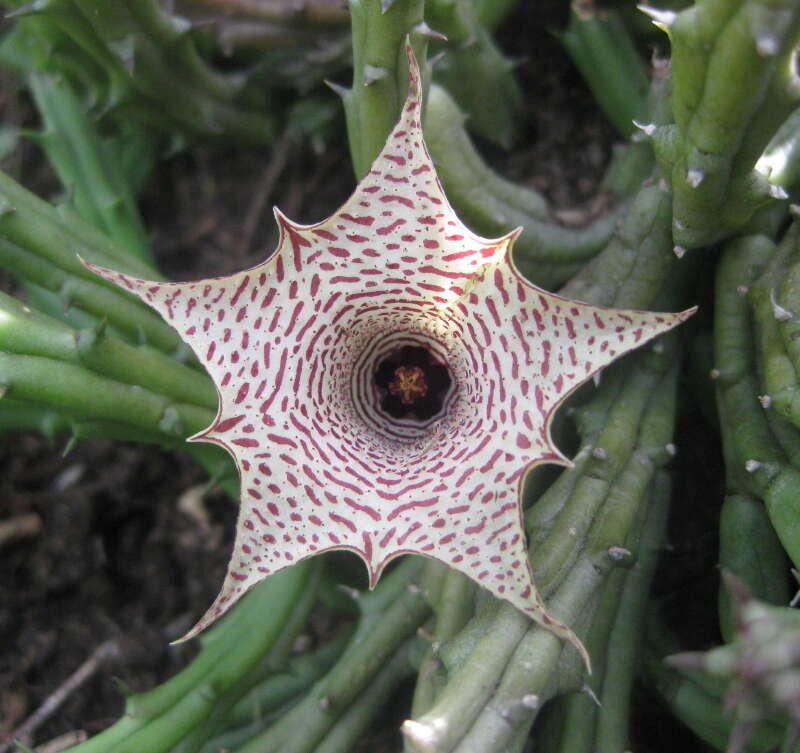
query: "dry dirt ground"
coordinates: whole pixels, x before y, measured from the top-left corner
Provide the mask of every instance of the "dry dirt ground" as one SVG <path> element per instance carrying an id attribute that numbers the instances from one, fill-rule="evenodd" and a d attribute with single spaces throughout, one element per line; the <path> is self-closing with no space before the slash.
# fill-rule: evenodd
<path id="1" fill-rule="evenodd" d="M 232 538 L 235 508 L 220 492 L 205 496 L 206 523 L 186 509 L 187 492 L 204 488 L 205 474 L 183 454 L 129 442 L 82 441 L 63 457 L 64 439 L 51 442 L 36 433 L 12 433 L 0 438 L 0 522 L 33 514 L 42 524 L 34 534 L 0 546 L 0 740 L 28 716 L 103 642 L 113 638 L 118 650 L 34 735 L 39 743 L 74 729 L 97 733 L 120 715 L 123 701 L 117 684 L 144 691 L 177 671 L 192 654 L 192 646 L 168 646 L 209 604 L 221 583 Z M 163 161 L 143 194 L 141 208 L 163 271 L 172 279 L 190 279 L 233 271 L 262 260 L 272 249 L 276 238 L 269 206 L 274 203 L 298 221 L 316 221 L 335 209 L 353 187 L 341 119 L 326 152 L 318 156 L 294 148 L 247 245 L 242 234 L 273 158 L 269 150 L 243 153 L 193 149 Z M 614 137 L 556 40 L 545 29 L 560 22 L 560 3 L 546 3 L 545 22 L 529 9 L 520 11 L 501 38 L 507 50 L 517 58 L 526 101 L 525 146 L 511 158 L 491 149 L 492 156 L 508 173 L 543 190 L 557 207 L 574 207 L 592 197 Z M 56 184 L 38 152 L 28 143 L 4 165 L 26 185 L 44 197 L 53 194 Z M 5 119 L 30 127 L 36 117 L 26 96 L 6 76 L 1 85 Z M 372 752 L 386 740 L 379 732 L 369 745 Z M 649 718 L 648 725 L 659 725 L 658 717 Z M 396 729 L 392 719 L 382 723 Z"/>

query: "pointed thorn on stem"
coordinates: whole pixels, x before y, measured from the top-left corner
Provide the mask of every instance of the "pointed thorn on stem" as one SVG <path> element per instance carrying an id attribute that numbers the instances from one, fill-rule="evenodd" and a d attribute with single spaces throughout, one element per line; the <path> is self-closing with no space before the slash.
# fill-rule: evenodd
<path id="1" fill-rule="evenodd" d="M 535 694 L 527 694 L 522 697 L 521 701 L 523 706 L 529 709 L 533 710 L 538 709 L 541 703 L 541 700 L 539 696 Z"/>
<path id="2" fill-rule="evenodd" d="M 412 33 L 415 33 L 425 38 L 447 42 L 448 40 L 447 36 L 443 33 L 433 29 L 424 21 L 421 21 L 412 28 Z"/>
<path id="3" fill-rule="evenodd" d="M 587 685 L 583 685 L 580 691 L 580 693 L 589 697 L 595 704 L 598 708 L 602 708 L 602 704 L 595 693 L 593 689 Z"/>
<path id="4" fill-rule="evenodd" d="M 346 585 L 342 584 L 337 584 L 337 588 L 354 601 L 358 601 L 361 597 L 361 593 L 358 589 L 350 587 Z"/>
<path id="5" fill-rule="evenodd" d="M 365 64 L 363 68 L 364 86 L 369 86 L 381 80 L 385 79 L 389 76 L 389 72 L 387 68 L 380 66 L 376 66 L 369 64 Z"/>
<path id="6" fill-rule="evenodd" d="M 652 137 L 655 133 L 657 129 L 657 125 L 650 123 L 644 123 L 640 121 L 634 120 L 632 121 L 634 126 L 640 130 L 647 137 Z"/>
<path id="7" fill-rule="evenodd" d="M 643 4 L 638 4 L 637 9 L 650 17 L 654 25 L 666 32 L 668 32 L 670 28 L 674 23 L 677 17 L 677 12 L 667 9 L 659 9 Z"/>
<path id="8" fill-rule="evenodd" d="M 692 187 L 695 188 L 701 184 L 705 177 L 705 173 L 701 170 L 693 168 L 687 171 L 686 180 L 687 184 Z"/>
<path id="9" fill-rule="evenodd" d="M 792 312 L 780 305 L 776 300 L 774 289 L 770 294 L 770 300 L 772 307 L 774 318 L 779 321 L 787 321 L 793 318 Z"/>

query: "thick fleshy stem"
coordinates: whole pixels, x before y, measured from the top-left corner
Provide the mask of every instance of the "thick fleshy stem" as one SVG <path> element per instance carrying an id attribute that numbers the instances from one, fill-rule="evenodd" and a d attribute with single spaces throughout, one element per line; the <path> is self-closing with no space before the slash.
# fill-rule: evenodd
<path id="1" fill-rule="evenodd" d="M 359 181 L 367 172 L 396 123 L 406 97 L 408 85 L 407 60 L 403 41 L 410 36 L 416 59 L 424 65 L 427 38 L 431 33 L 424 21 L 424 0 L 395 0 L 389 3 L 378 0 L 350 0 L 353 49 L 353 85 L 351 89 L 336 88 L 343 100 L 346 116 L 351 158 L 356 177 Z"/>
<path id="2" fill-rule="evenodd" d="M 362 614 L 354 635 L 347 648 L 331 671 L 295 706 L 276 722 L 236 749 L 236 753 L 312 753 L 325 739 L 349 710 L 367 690 L 376 673 L 415 632 L 430 614 L 429 600 L 437 597 L 445 571 L 441 564 L 419 558 L 408 558 L 383 578 L 374 591 L 359 595 L 358 604 Z"/>
<path id="3" fill-rule="evenodd" d="M 744 583 L 758 599 L 774 604 L 787 604 L 790 597 L 789 570 L 787 558 L 761 500 L 747 494 L 730 494 L 724 499 L 720 515 L 719 534 L 719 566 L 723 571 L 732 573 Z M 721 583 L 719 591 L 719 613 L 720 631 L 725 642 L 733 640 L 734 628 L 733 607 L 728 589 Z"/>
<path id="4" fill-rule="evenodd" d="M 426 20 L 436 31 L 445 34 L 446 42 L 432 42 L 432 54 L 444 53 L 434 68 L 434 79 L 447 89 L 468 117 L 468 127 L 474 132 L 507 148 L 511 146 L 518 130 L 517 124 L 522 112 L 522 94 L 513 74 L 514 63 L 504 56 L 481 21 L 479 10 L 473 0 L 429 0 L 426 9 Z"/>
<path id="5" fill-rule="evenodd" d="M 793 225 L 783 238 L 780 247 L 780 257 L 783 264 L 783 273 L 773 278 L 769 293 L 771 308 L 779 338 L 775 342 L 776 350 L 782 350 L 792 369 L 795 376 L 793 385 L 800 379 L 800 322 L 800 231 L 796 217 Z M 791 419 L 791 408 L 783 414 Z M 800 421 L 792 421 L 796 426 L 800 425 Z"/>
<path id="6" fill-rule="evenodd" d="M 207 713 L 181 739 L 179 743 L 170 749 L 169 753 L 199 753 L 207 741 L 220 730 L 229 726 L 229 713 L 245 698 L 246 694 L 260 682 L 267 673 L 274 674 L 285 667 L 292 652 L 295 641 L 304 629 L 312 610 L 317 602 L 317 591 L 325 561 L 319 558 L 311 563 L 311 577 L 296 600 L 292 610 L 283 620 L 280 633 L 258 664 L 247 667 L 243 665 L 229 688 L 217 698 Z"/>
<path id="7" fill-rule="evenodd" d="M 311 651 L 294 656 L 287 665 L 276 667 L 265 661 L 248 677 L 255 682 L 247 692 L 226 714 L 226 729 L 231 730 L 256 722 L 268 720 L 288 703 L 299 700 L 306 691 L 329 671 L 341 655 L 352 636 L 352 629 L 348 628 L 341 630 L 337 636 Z"/>
<path id="8" fill-rule="evenodd" d="M 240 698 L 242 678 L 257 665 L 281 637 L 287 622 L 291 622 L 292 613 L 312 590 L 319 575 L 320 562 L 306 561 L 285 570 L 256 587 L 242 601 L 241 605 L 216 627 L 201 638 L 202 649 L 198 657 L 174 677 L 151 691 L 126 698 L 126 714 L 108 730 L 69 750 L 73 753 L 166 753 L 208 717 L 218 705 L 233 697 Z"/>
<path id="9" fill-rule="evenodd" d="M 126 384 L 100 376 L 86 368 L 66 363 L 57 359 L 0 352 L 0 381 L 6 394 L 14 399 L 42 404 L 71 413 L 75 413 L 89 419 L 129 424 L 137 429 L 180 437 L 199 432 L 208 427 L 215 416 L 214 412 L 151 392 L 135 385 Z"/>
<path id="10" fill-rule="evenodd" d="M 33 73 L 27 78 L 43 123 L 43 131 L 30 135 L 45 152 L 67 192 L 69 202 L 83 218 L 101 230 L 132 255 L 138 257 L 149 264 L 153 263 L 147 235 L 137 208 L 135 198 L 118 162 L 109 153 L 108 144 L 103 142 L 69 81 L 59 74 Z"/>
<path id="11" fill-rule="evenodd" d="M 620 134 L 627 139 L 635 132 L 634 119 L 640 119 L 649 84 L 647 69 L 628 32 L 615 10 L 604 10 L 601 17 L 591 5 L 584 2 L 573 2 L 569 25 L 559 38 L 589 86 L 596 100 Z"/>
<path id="12" fill-rule="evenodd" d="M 762 393 L 755 360 L 755 337 L 747 300 L 745 295 L 775 251 L 774 243 L 762 236 L 751 236 L 728 244 L 717 272 L 715 315 L 715 359 L 720 417 L 730 487 L 740 489 L 764 499 L 769 517 L 784 547 L 794 563 L 800 562 L 800 535 L 797 530 L 800 516 L 796 491 L 800 482 L 800 472 L 792 466 L 774 431 L 759 397 Z"/>
<path id="13" fill-rule="evenodd" d="M 3 397 L 0 413 L 0 436 L 26 430 L 38 432 L 51 442 L 63 437 L 67 440 L 63 453 L 67 454 L 76 442 L 85 439 L 106 439 L 147 442 L 156 444 L 174 451 L 179 450 L 191 455 L 208 473 L 211 485 L 220 486 L 231 499 L 239 499 L 239 479 L 230 457 L 226 452 L 214 446 L 201 444 L 186 444 L 181 437 L 172 438 L 160 432 L 143 430 L 120 422 L 87 419 L 81 412 L 73 413 L 25 401 L 17 401 L 8 397 Z"/>
<path id="14" fill-rule="evenodd" d="M 207 376 L 148 346 L 133 346 L 109 333 L 103 324 L 90 328 L 78 329 L 29 308 L 13 297 L 0 292 L 0 351 L 13 354 L 55 359 L 88 369 L 95 374 L 129 385 L 137 385 L 151 392 L 202 408 L 213 417 L 218 401 L 216 391 Z M 86 416 L 91 414 L 91 406 L 86 405 Z M 118 420 L 124 420 L 121 413 Z"/>
<path id="15" fill-rule="evenodd" d="M 620 603 L 607 645 L 605 674 L 601 698 L 602 709 L 596 734 L 596 750 L 600 753 L 630 749 L 630 707 L 634 682 L 638 674 L 645 629 L 645 615 L 652 581 L 665 538 L 671 485 L 668 474 L 661 470 L 654 480 L 651 492 L 651 502 L 642 533 L 637 564 L 627 573 Z"/>
<path id="16" fill-rule="evenodd" d="M 774 184 L 781 187 L 791 194 L 795 191 L 800 183 L 800 107 L 797 107 L 778 129 L 756 164 L 756 169 L 767 177 Z"/>
<path id="17" fill-rule="evenodd" d="M 438 655 L 442 645 L 459 633 L 471 617 L 475 609 L 476 585 L 457 570 L 449 570 L 444 578 L 440 594 L 434 606 L 435 620 L 432 643 L 419 668 L 412 709 L 412 716 L 419 716 L 432 706 L 440 689 L 446 682 L 447 674 L 444 665 Z"/>
<path id="18" fill-rule="evenodd" d="M 172 134 L 177 131 L 191 138 L 263 146 L 275 137 L 275 122 L 265 111 L 264 104 L 255 89 L 247 89 L 240 78 L 213 70 L 200 58 L 190 33 L 191 25 L 180 19 L 166 15 L 153 0 L 110 1 L 82 0 L 46 0 L 28 5 L 22 0 L 12 0 L 19 23 L 25 24 L 44 49 L 52 51 L 52 58 L 60 63 L 71 58 L 73 64 L 60 67 L 97 92 L 105 105 L 142 120 Z"/>
<path id="19" fill-rule="evenodd" d="M 412 676 L 416 672 L 415 661 L 420 651 L 420 638 L 414 637 L 406 640 L 375 674 L 372 680 L 348 708 L 324 738 L 314 749 L 314 753 L 350 753 L 361 736 L 381 710 L 392 692 L 400 682 Z"/>
<path id="20" fill-rule="evenodd" d="M 672 211 L 671 195 L 661 184 L 652 183 L 641 188 L 607 246 L 560 290 L 565 297 L 589 301 L 598 305 L 634 308 L 647 308 L 653 305 L 677 263 L 673 248 L 670 222 Z"/>
<path id="21" fill-rule="evenodd" d="M 188 349 L 174 330 L 139 300 L 102 281 L 82 264 L 80 258 L 146 279 L 160 279 L 161 275 L 151 266 L 133 257 L 101 232 L 74 214 L 63 214 L 25 189 L 4 173 L 0 173 L 0 263 L 24 281 L 34 283 L 58 296 L 64 308 L 74 306 L 89 312 L 99 320 L 104 318 L 132 342 L 149 344 L 175 357 L 191 360 Z"/>
<path id="22" fill-rule="evenodd" d="M 596 669 L 582 692 L 555 699 L 547 708 L 547 717 L 543 722 L 543 735 L 537 735 L 538 740 L 548 752 L 581 753 L 612 753 L 628 749 L 630 694 L 637 671 L 643 636 L 643 621 L 650 585 L 664 536 L 670 488 L 669 476 L 662 470 L 656 476 L 649 491 L 650 503 L 641 509 L 642 518 L 632 529 L 629 551 L 638 552 L 637 563 L 629 570 L 615 570 L 609 576 L 589 634 L 588 645 Z"/>
<path id="23" fill-rule="evenodd" d="M 688 249 L 710 244 L 733 234 L 745 224 L 757 209 L 774 199 L 786 197 L 784 192 L 753 169 L 769 141 L 800 100 L 800 88 L 792 68 L 794 49 L 800 37 L 800 8 L 791 0 L 772 3 L 750 0 L 739 4 L 702 2 L 676 14 L 653 12 L 657 24 L 669 34 L 672 47 L 672 101 L 675 126 L 644 127 L 645 132 L 653 136 L 656 155 L 674 191 L 674 236 L 677 245 Z"/>

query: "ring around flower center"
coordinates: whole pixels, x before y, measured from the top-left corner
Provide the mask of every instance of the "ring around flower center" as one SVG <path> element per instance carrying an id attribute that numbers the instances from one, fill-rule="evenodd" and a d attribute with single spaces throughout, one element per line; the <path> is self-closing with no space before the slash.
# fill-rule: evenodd
<path id="1" fill-rule="evenodd" d="M 363 341 L 356 330 L 351 334 L 358 343 L 359 353 L 350 365 L 342 365 L 350 374 L 352 406 L 359 417 L 385 439 L 402 442 L 415 442 L 428 435 L 434 424 L 454 418 L 458 410 L 465 373 L 465 358 L 447 337 L 414 326 L 407 328 L 378 328 L 371 322 L 371 331 Z"/>

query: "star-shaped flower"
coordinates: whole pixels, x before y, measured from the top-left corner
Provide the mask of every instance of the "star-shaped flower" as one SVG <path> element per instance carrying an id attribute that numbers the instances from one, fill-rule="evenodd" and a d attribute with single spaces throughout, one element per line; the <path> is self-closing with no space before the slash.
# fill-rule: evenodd
<path id="1" fill-rule="evenodd" d="M 345 205 L 326 221 L 299 226 L 275 210 L 281 233 L 278 248 L 264 263 L 234 275 L 188 283 L 153 283 L 95 267 L 96 271 L 154 306 L 178 331 L 206 367 L 219 392 L 219 411 L 213 425 L 190 440 L 218 443 L 232 453 L 241 474 L 242 496 L 234 549 L 223 588 L 213 605 L 186 637 L 194 636 L 226 611 L 247 590 L 268 575 L 325 550 L 348 549 L 363 557 L 373 587 L 387 564 L 400 554 L 415 553 L 435 558 L 462 572 L 585 652 L 572 631 L 548 613 L 535 588 L 528 559 L 519 498 L 525 473 L 540 462 L 570 463 L 551 442 L 549 426 L 555 410 L 570 393 L 614 359 L 683 321 L 689 315 L 609 310 L 558 297 L 531 284 L 514 269 L 510 251 L 518 230 L 496 240 L 477 237 L 461 223 L 446 199 L 424 144 L 420 121 L 420 75 L 409 46 L 410 86 L 402 116 L 370 170 Z"/>

